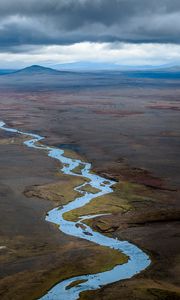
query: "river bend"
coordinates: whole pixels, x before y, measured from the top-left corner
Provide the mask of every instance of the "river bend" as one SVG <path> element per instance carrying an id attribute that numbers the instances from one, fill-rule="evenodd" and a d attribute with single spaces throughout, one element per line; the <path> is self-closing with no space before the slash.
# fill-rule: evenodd
<path id="1" fill-rule="evenodd" d="M 91 172 L 91 164 L 77 159 L 73 159 L 65 156 L 64 151 L 58 148 L 47 146 L 40 142 L 45 138 L 36 134 L 24 132 L 16 129 L 7 127 L 4 122 L 0 121 L 0 128 L 6 131 L 23 135 L 31 139 L 24 141 L 24 144 L 28 147 L 46 151 L 48 156 L 59 161 L 63 166 L 60 172 L 74 176 L 79 176 L 88 179 L 88 184 L 100 191 L 96 193 L 90 193 L 82 191 L 81 188 L 87 184 L 86 182 L 74 189 L 82 194 L 82 196 L 67 204 L 62 207 L 55 208 L 48 212 L 46 219 L 48 221 L 58 225 L 60 230 L 66 234 L 69 235 L 84 239 L 102 246 L 106 246 L 112 249 L 115 249 L 128 256 L 128 262 L 121 265 L 116 266 L 111 270 L 99 273 L 78 276 L 61 281 L 53 287 L 43 296 L 38 300 L 74 300 L 79 299 L 79 296 L 82 291 L 94 290 L 98 289 L 102 286 L 116 282 L 120 280 L 131 278 L 131 277 L 145 269 L 150 265 L 150 261 L 149 256 L 136 246 L 127 241 L 121 241 L 104 235 L 98 232 L 93 231 L 89 226 L 77 226 L 78 223 L 82 224 L 83 220 L 89 218 L 94 218 L 100 215 L 98 215 L 81 217 L 77 222 L 66 221 L 63 217 L 64 213 L 81 207 L 88 203 L 94 198 L 113 192 L 112 186 L 116 183 L 114 181 L 106 179 Z M 81 164 L 81 175 L 74 173 L 73 170 Z M 78 284 L 70 288 L 66 288 L 76 280 Z M 82 280 L 81 284 L 78 283 L 78 282 Z"/>

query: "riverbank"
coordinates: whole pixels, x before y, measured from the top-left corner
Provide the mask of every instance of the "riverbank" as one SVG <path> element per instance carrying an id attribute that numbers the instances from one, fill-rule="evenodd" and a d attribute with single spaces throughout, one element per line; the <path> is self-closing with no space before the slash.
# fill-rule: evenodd
<path id="1" fill-rule="evenodd" d="M 179 204 L 177 200 L 179 196 L 179 192 L 175 190 L 162 189 L 163 183 L 161 180 L 161 188 L 155 188 L 129 182 L 125 181 L 121 181 L 114 186 L 114 193 L 93 199 L 92 201 L 83 207 L 65 214 L 64 216 L 67 220 L 76 221 L 84 215 L 92 215 L 102 213 L 111 214 L 109 215 L 82 221 L 98 232 L 121 239 L 126 239 L 139 246 L 150 254 L 152 261 L 152 266 L 146 271 L 139 275 L 135 278 L 105 287 L 101 291 L 82 293 L 81 298 L 86 299 L 123 299 L 157 299 L 179 299 L 180 295 L 180 290 L 178 286 L 178 278 L 174 280 L 174 274 L 176 273 L 178 277 L 179 251 L 178 245 L 179 238 L 178 234 L 179 218 L 180 213 L 179 208 Z M 171 244 L 167 249 L 166 245 L 171 240 Z M 119 291 L 123 292 L 120 297 Z M 109 177 L 113 177 L 112 173 Z M 159 182 L 157 178 L 156 182 Z"/>
<path id="2" fill-rule="evenodd" d="M 23 191 L 26 190 L 27 183 L 34 185 L 38 183 L 46 183 L 46 188 L 54 186 L 54 182 L 58 182 L 58 191 L 61 190 L 61 198 L 66 200 L 69 196 L 73 196 L 72 191 L 67 190 L 63 197 L 62 192 L 62 188 L 66 185 L 72 188 L 73 185 L 83 183 L 81 178 L 79 182 L 77 177 L 75 183 L 72 178 L 71 186 L 68 185 L 68 180 L 65 176 L 57 175 L 57 171 L 60 166 L 56 161 L 47 157 L 46 153 L 39 151 L 29 150 L 22 145 L 23 139 L 19 144 L 19 136 L 15 137 L 12 144 L 12 134 L 8 137 L 1 132 L 1 136 L 7 140 L 0 149 L 1 157 L 0 161 L 1 167 L 1 227 L 1 278 L 0 291 L 1 299 L 29 299 L 38 298 L 54 284 L 60 280 L 74 276 L 108 270 L 119 263 L 124 262 L 124 257 L 115 251 L 74 238 L 68 237 L 59 231 L 57 227 L 45 221 L 46 212 L 57 205 L 57 202 L 50 201 L 43 196 L 43 200 L 34 195 L 28 198 L 24 195 Z M 3 215 L 8 215 L 8 224 L 4 219 Z M 81 268 L 79 268 L 79 261 L 81 261 Z"/>
<path id="3" fill-rule="evenodd" d="M 98 233 L 78 221 L 74 222 L 65 220 L 64 215 L 73 209 L 77 209 L 85 205 L 98 196 L 106 195 L 113 192 L 112 186 L 116 183 L 92 173 L 91 170 L 91 164 L 70 158 L 65 156 L 65 154 L 63 150 L 42 144 L 43 137 L 36 134 L 28 133 L 20 130 L 7 127 L 4 122 L 0 122 L 0 129 L 23 136 L 29 136 L 29 139 L 25 140 L 24 143 L 27 147 L 47 152 L 48 156 L 56 160 L 62 164 L 60 171 L 65 174 L 73 176 L 81 176 L 89 181 L 73 188 L 82 194 L 79 198 L 76 194 L 76 197 L 74 200 L 66 205 L 60 206 L 48 212 L 46 218 L 47 221 L 59 226 L 59 230 L 66 234 L 87 240 L 96 244 L 112 250 L 112 258 L 116 252 L 118 257 L 118 251 L 120 252 L 119 261 L 117 257 L 116 263 L 114 266 L 110 263 L 105 265 L 103 271 L 101 270 L 97 273 L 78 276 L 61 281 L 57 284 L 44 296 L 40 299 L 50 299 L 55 300 L 64 295 L 67 299 L 77 299 L 82 291 L 86 291 L 99 289 L 101 286 L 131 277 L 145 269 L 150 265 L 150 260 L 148 256 L 136 246 L 126 241 L 118 241 L 117 239 L 109 238 Z M 81 165 L 80 174 L 73 171 Z M 91 192 L 88 187 L 88 193 L 84 187 L 89 186 L 94 190 Z M 74 285 L 73 282 L 79 283 L 81 280 L 81 284 Z M 70 284 L 74 286 L 69 289 Z"/>

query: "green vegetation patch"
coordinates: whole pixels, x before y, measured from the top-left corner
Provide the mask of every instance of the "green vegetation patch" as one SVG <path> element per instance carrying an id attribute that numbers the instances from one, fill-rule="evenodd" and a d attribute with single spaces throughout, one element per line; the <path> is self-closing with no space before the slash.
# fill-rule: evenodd
<path id="1" fill-rule="evenodd" d="M 93 274 L 110 270 L 117 265 L 125 263 L 128 261 L 128 257 L 116 250 L 111 249 L 107 247 L 103 247 L 98 245 L 91 245 L 84 249 L 84 255 L 85 257 L 81 257 L 81 262 L 78 258 L 72 261 L 69 259 L 64 261 L 64 263 L 57 267 L 53 270 L 48 272 L 46 270 L 44 274 L 38 274 L 38 278 L 34 278 L 33 274 L 33 279 L 36 283 L 32 291 L 30 296 L 27 300 L 40 298 L 46 292 L 53 286 L 57 283 L 62 281 L 68 278 L 71 278 L 77 276 L 89 274 Z M 76 282 L 76 285 L 81 283 Z M 29 276 L 31 274 L 28 272 Z M 70 288 L 74 286 L 71 285 Z"/>
<path id="2" fill-rule="evenodd" d="M 78 153 L 68 149 L 64 149 L 66 150 L 62 149 L 64 150 L 64 156 L 72 159 L 84 161 L 84 158 L 78 154 Z"/>
<path id="3" fill-rule="evenodd" d="M 74 210 L 72 210 L 64 214 L 64 218 L 67 220 L 72 221 L 76 221 L 82 216 L 87 215 L 91 215 L 107 213 L 114 213 L 123 212 L 127 211 L 131 209 L 131 206 L 126 199 L 122 197 L 115 191 L 114 193 L 105 195 L 106 196 L 102 196 L 95 198 L 90 202 L 84 206 Z"/>
<path id="4" fill-rule="evenodd" d="M 87 184 L 81 188 L 82 191 L 90 193 L 95 194 L 100 192 L 100 190 L 91 186 L 90 184 Z"/>
<path id="5" fill-rule="evenodd" d="M 154 201 L 152 197 L 147 193 L 147 189 L 143 186 L 127 182 L 118 182 L 114 187 L 114 192 L 106 195 L 95 198 L 90 202 L 84 206 L 73 210 L 64 214 L 64 219 L 71 221 L 77 221 L 80 217 L 85 215 L 106 214 L 110 213 L 113 214 L 119 213 L 123 213 L 136 208 L 136 203 L 140 202 L 144 205 L 148 204 L 153 201 Z M 83 189 L 87 191 L 87 187 L 89 190 L 89 192 L 92 192 L 90 184 L 88 188 L 87 184 Z M 87 223 L 89 224 L 90 219 Z"/>
<path id="6" fill-rule="evenodd" d="M 39 186 L 32 186 L 27 188 L 24 192 L 26 196 L 31 197 L 36 197 L 56 202 L 56 205 L 63 205 L 68 203 L 72 201 L 76 198 L 82 196 L 79 192 L 74 190 L 74 188 L 82 184 L 87 181 L 85 179 L 68 175 L 60 174 L 59 172 L 58 178 L 59 176 L 59 181 L 48 184 Z"/>
<path id="7" fill-rule="evenodd" d="M 82 164 L 80 164 L 71 171 L 77 174 L 80 175 L 82 174 L 82 172 L 83 168 L 84 170 L 84 165 Z"/>

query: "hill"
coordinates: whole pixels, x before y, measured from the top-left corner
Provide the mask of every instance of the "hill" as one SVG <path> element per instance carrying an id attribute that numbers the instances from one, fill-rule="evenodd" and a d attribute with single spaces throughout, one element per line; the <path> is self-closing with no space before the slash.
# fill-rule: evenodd
<path id="1" fill-rule="evenodd" d="M 60 75 L 61 72 L 57 70 L 50 68 L 45 67 L 38 65 L 34 65 L 27 67 L 19 70 L 12 73 L 10 74 L 14 74 L 18 75 L 16 74 L 25 75 L 36 75 L 34 74 L 43 75 Z"/>

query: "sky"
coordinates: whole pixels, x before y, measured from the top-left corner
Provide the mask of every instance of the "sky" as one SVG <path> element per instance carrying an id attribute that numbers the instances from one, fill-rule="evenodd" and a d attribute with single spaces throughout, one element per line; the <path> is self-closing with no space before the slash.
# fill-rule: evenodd
<path id="1" fill-rule="evenodd" d="M 64 63 L 80 62 L 107 63 L 111 63 L 119 65 L 158 65 L 169 64 L 180 65 L 180 0 L 15 0 L 0 0 L 0 68 L 19 68 L 34 64 L 39 64 L 47 66 L 52 66 Z"/>

